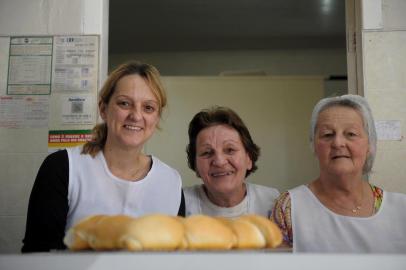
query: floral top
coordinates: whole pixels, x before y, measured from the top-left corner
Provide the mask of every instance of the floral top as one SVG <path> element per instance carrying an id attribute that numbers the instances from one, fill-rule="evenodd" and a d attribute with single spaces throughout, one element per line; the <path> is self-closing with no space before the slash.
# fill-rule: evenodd
<path id="1" fill-rule="evenodd" d="M 286 191 L 279 196 L 275 203 L 272 213 L 272 219 L 280 228 L 282 232 L 284 240 L 289 246 L 293 246 L 293 235 L 292 231 L 291 210 L 291 200 L 290 195 L 288 191 Z M 374 214 L 378 211 L 381 205 L 383 197 L 383 190 L 380 188 L 370 184 L 370 186 L 373 192 L 374 200 Z"/>

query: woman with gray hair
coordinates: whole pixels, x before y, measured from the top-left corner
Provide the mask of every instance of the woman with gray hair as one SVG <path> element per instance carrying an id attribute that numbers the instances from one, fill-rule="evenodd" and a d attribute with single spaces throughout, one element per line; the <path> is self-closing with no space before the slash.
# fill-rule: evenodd
<path id="1" fill-rule="evenodd" d="M 293 247 L 293 251 L 300 252 L 363 252 L 402 253 L 406 252 L 406 196 L 403 194 L 387 192 L 365 180 L 366 175 L 370 174 L 376 153 L 377 137 L 373 117 L 369 105 L 363 97 L 354 95 L 345 95 L 338 97 L 325 98 L 317 103 L 312 113 L 310 135 L 310 143 L 319 163 L 320 174 L 317 178 L 306 185 L 299 186 L 284 193 L 278 198 L 273 211 L 273 219 L 282 229 L 286 243 Z"/>

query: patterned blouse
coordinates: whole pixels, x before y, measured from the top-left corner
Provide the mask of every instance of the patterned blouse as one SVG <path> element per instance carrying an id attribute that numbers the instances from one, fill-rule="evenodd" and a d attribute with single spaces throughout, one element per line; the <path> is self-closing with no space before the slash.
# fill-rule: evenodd
<path id="1" fill-rule="evenodd" d="M 274 208 L 272 212 L 272 219 L 280 228 L 282 232 L 285 243 L 292 247 L 293 245 L 292 220 L 291 222 L 291 200 L 290 195 L 288 191 L 286 191 L 279 196 L 275 202 Z M 380 188 L 370 184 L 370 186 L 373 192 L 374 199 L 374 214 L 378 211 L 381 205 L 383 197 L 383 190 Z"/>

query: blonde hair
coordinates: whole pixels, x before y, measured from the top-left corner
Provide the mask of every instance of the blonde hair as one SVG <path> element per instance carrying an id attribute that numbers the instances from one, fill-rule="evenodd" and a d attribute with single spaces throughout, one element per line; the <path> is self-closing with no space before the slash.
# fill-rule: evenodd
<path id="1" fill-rule="evenodd" d="M 128 75 L 132 75 L 136 74 L 145 79 L 153 94 L 157 98 L 159 109 L 158 107 L 159 116 L 161 116 L 163 109 L 167 103 L 167 98 L 166 93 L 161 83 L 159 71 L 154 66 L 136 61 L 132 61 L 121 65 L 111 72 L 100 91 L 98 103 L 100 109 L 101 105 L 107 105 L 115 91 L 116 85 L 120 79 Z M 95 125 L 92 131 L 92 140 L 83 145 L 82 154 L 89 154 L 94 157 L 97 153 L 103 149 L 105 145 L 107 137 L 107 126 L 105 122 Z"/>

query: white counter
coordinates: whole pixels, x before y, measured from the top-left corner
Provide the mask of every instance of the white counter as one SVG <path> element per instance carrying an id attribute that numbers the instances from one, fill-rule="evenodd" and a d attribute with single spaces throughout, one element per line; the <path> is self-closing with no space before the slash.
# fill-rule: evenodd
<path id="1" fill-rule="evenodd" d="M 91 252 L 73 253 L 69 252 L 25 254 L 6 254 L 0 255 L 0 270 L 22 270 L 26 269 L 35 270 L 57 269 L 64 270 L 103 270 L 107 269 L 124 270 L 158 269 L 171 270 L 189 269 L 198 270 L 212 270 L 216 269 L 227 270 L 260 270 L 264 269 L 271 270 L 309 269 L 316 270 L 320 269 L 337 270 L 349 269 L 364 270 L 378 269 L 383 270 L 397 269 L 406 270 L 406 255 L 357 254 L 295 254 L 279 252 L 256 252 L 231 251 L 227 252 L 143 252 L 139 253 L 121 252 Z"/>

